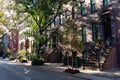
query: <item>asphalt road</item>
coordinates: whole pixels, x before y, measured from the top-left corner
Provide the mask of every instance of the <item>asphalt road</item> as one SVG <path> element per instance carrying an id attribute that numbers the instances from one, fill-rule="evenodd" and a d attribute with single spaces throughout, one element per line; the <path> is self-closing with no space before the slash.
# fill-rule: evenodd
<path id="1" fill-rule="evenodd" d="M 0 60 L 0 80 L 84 80 L 82 79 L 73 77 L 65 75 L 58 73 L 45 70 L 41 69 L 42 68 L 37 68 L 28 66 L 20 65 L 12 63 L 9 63 L 9 61 L 4 61 Z"/>

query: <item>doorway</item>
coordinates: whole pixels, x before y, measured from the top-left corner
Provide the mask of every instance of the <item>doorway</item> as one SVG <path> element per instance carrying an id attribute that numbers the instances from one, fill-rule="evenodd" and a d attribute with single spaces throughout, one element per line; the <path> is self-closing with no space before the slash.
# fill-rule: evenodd
<path id="1" fill-rule="evenodd" d="M 112 35 L 111 20 L 109 14 L 104 15 L 102 16 L 103 20 L 103 32 L 104 40 L 106 41 L 108 37 L 111 37 Z"/>

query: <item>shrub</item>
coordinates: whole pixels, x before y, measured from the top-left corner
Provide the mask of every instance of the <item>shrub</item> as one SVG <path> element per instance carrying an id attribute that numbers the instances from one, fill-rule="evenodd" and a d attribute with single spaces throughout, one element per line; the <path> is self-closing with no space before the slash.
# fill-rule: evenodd
<path id="1" fill-rule="evenodd" d="M 6 50 L 7 56 L 9 56 L 13 53 L 12 52 L 8 47 Z"/>
<path id="2" fill-rule="evenodd" d="M 28 62 L 27 58 L 21 58 L 20 61 L 22 63 L 27 63 Z"/>
<path id="3" fill-rule="evenodd" d="M 10 55 L 9 60 L 15 60 L 15 59 L 12 55 L 11 57 Z"/>
<path id="4" fill-rule="evenodd" d="M 19 52 L 19 56 L 26 57 L 26 50 L 20 50 Z"/>
<path id="5" fill-rule="evenodd" d="M 31 64 L 34 65 L 43 65 L 44 63 L 44 59 L 41 58 L 37 56 L 33 56 Z"/>

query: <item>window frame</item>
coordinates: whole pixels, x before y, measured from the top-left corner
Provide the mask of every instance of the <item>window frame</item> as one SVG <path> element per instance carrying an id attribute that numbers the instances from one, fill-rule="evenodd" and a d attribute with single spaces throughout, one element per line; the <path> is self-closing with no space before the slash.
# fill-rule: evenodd
<path id="1" fill-rule="evenodd" d="M 83 25 L 82 28 L 82 42 L 85 42 L 83 43 L 87 42 L 87 29 L 85 25 Z"/>
<path id="2" fill-rule="evenodd" d="M 96 23 L 92 23 L 91 28 L 92 26 L 92 40 L 95 41 L 98 39 L 98 24 Z M 95 28 L 96 28 L 96 29 L 95 30 Z"/>
<path id="3" fill-rule="evenodd" d="M 103 0 L 103 5 L 104 7 L 110 5 L 111 4 L 111 0 Z"/>
<path id="4" fill-rule="evenodd" d="M 96 0 L 95 1 L 91 0 L 90 0 L 91 8 L 91 10 L 92 12 L 97 10 L 96 1 Z"/>
<path id="5" fill-rule="evenodd" d="M 85 1 L 84 1 L 80 3 L 81 7 L 83 7 L 81 10 L 81 15 L 85 15 L 86 13 L 86 8 Z"/>

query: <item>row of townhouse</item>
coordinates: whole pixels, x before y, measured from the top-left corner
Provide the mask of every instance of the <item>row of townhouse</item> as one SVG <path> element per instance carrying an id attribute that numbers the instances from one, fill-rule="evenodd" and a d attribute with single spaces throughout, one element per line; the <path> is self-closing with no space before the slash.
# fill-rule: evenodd
<path id="1" fill-rule="evenodd" d="M 118 0 L 78 0 L 79 6 L 81 8 L 76 8 L 74 5 L 74 7 L 69 4 L 64 6 L 63 13 L 59 14 L 55 20 L 53 25 L 52 26 L 56 28 L 56 27 L 60 27 L 61 33 L 60 35 L 54 35 L 50 40 L 48 46 L 49 48 L 56 47 L 56 44 L 57 46 L 59 42 L 62 42 L 62 35 L 63 37 L 62 30 L 62 25 L 60 24 L 64 23 L 67 18 L 69 18 L 74 19 L 81 28 L 81 33 L 80 33 L 82 37 L 82 41 L 85 42 L 94 42 L 99 39 L 102 39 L 106 44 L 106 42 L 109 37 L 113 37 L 112 43 L 117 43 L 112 48 L 110 52 L 112 55 L 108 57 L 105 64 L 103 65 L 107 65 L 104 67 L 113 67 L 120 66 L 119 64 L 120 60 L 119 59 L 120 53 L 119 49 L 120 47 L 119 43 L 120 35 L 120 25 L 119 27 L 120 21 L 120 13 L 119 15 L 120 9 L 120 1 Z M 19 35 L 19 50 L 24 49 L 25 40 L 29 38 L 30 39 L 30 43 L 32 46 L 33 40 L 33 39 L 29 37 L 23 35 L 23 29 L 25 32 L 25 28 L 21 29 L 20 28 Z M 53 57 L 50 58 L 53 59 Z"/>
<path id="2" fill-rule="evenodd" d="M 78 9 L 75 7 L 67 6 L 66 9 L 65 13 L 62 14 L 62 16 L 69 17 L 71 14 L 72 16 L 72 18 L 76 20 L 78 24 L 78 25 L 82 27 L 82 38 L 84 42 L 94 41 L 100 38 L 104 39 L 105 40 L 110 36 L 112 36 L 118 38 L 119 38 L 119 0 L 80 0 L 80 1 L 78 0 L 80 9 Z M 62 17 L 63 19 L 58 20 L 60 21 L 64 21 L 64 18 Z M 115 26 L 117 27 L 114 27 Z"/>
<path id="3" fill-rule="evenodd" d="M 109 54 L 108 55 L 106 59 L 104 56 L 101 56 L 101 54 L 102 53 L 98 52 L 99 54 L 99 60 L 100 58 L 100 57 L 104 57 L 105 59 L 104 63 L 103 64 L 101 63 L 99 61 L 98 64 L 99 68 L 101 68 L 101 64 L 102 64 L 102 70 L 103 69 L 104 69 L 120 66 L 119 64 L 120 60 L 119 61 L 120 52 L 119 50 L 120 46 L 119 48 L 120 43 L 119 45 L 120 33 L 120 22 L 119 18 L 120 18 L 119 14 L 120 10 L 120 1 L 118 0 L 83 0 L 80 2 L 80 6 L 83 7 L 85 7 L 81 9 L 81 10 L 76 13 L 77 14 L 76 19 L 81 23 L 82 27 L 82 39 L 85 39 L 82 41 L 88 42 L 92 42 L 97 40 L 98 39 L 102 39 L 104 41 L 104 45 L 106 44 L 113 43 L 116 45 L 112 46 L 112 47 L 108 53 L 111 53 Z M 104 46 L 100 51 L 102 52 L 103 50 L 103 54 L 105 54 L 107 49 Z M 113 39 L 108 41 L 108 40 L 111 36 L 112 38 Z M 92 57 L 91 55 L 90 57 Z"/>
<path id="4" fill-rule="evenodd" d="M 118 38 L 119 36 L 119 26 L 117 28 L 113 27 L 119 25 L 119 5 L 119 1 L 111 0 L 80 0 L 79 3 L 79 7 L 81 7 L 80 9 L 76 9 L 76 7 L 73 8 L 72 6 L 68 5 L 64 7 L 64 12 L 58 15 L 59 16 L 55 19 L 54 26 L 55 27 L 60 27 L 62 23 L 66 22 L 65 21 L 65 18 L 71 18 L 71 17 L 76 20 L 78 25 L 81 27 L 82 31 L 81 35 L 82 37 L 82 41 L 87 42 L 94 41 L 100 38 L 104 39 L 102 40 L 107 40 L 108 37 L 111 36 Z"/>
<path id="5" fill-rule="evenodd" d="M 82 41 L 86 43 L 89 42 L 95 42 L 99 39 L 103 40 L 104 44 L 104 45 L 100 51 L 99 53 L 98 51 L 99 57 L 98 64 L 97 64 L 100 69 L 102 64 L 102 68 L 110 68 L 119 66 L 120 61 L 119 56 L 120 58 L 120 49 L 119 51 L 120 45 L 119 41 L 120 39 L 120 5 L 120 1 L 118 0 L 78 0 L 79 6 L 80 8 L 75 7 L 77 6 L 70 6 L 69 4 L 64 6 L 63 8 L 64 12 L 58 16 L 57 20 L 56 18 L 57 26 L 55 27 L 62 27 L 61 24 L 64 23 L 65 19 L 66 18 L 70 18 L 74 20 L 81 28 L 81 33 L 80 33 L 82 37 Z M 102 54 L 107 53 L 108 47 L 106 49 L 106 44 L 110 46 L 110 43 L 114 44 L 114 46 L 111 46 L 112 47 L 108 53 L 110 53 L 107 57 L 106 59 Z M 60 41 L 61 36 L 56 35 L 57 40 L 56 38 L 56 43 L 58 43 L 57 41 Z M 100 62 L 101 57 L 104 58 L 105 58 L 104 63 L 101 63 L 102 61 Z M 61 28 L 60 29 L 62 32 Z M 55 44 L 57 45 L 59 44 Z"/>

